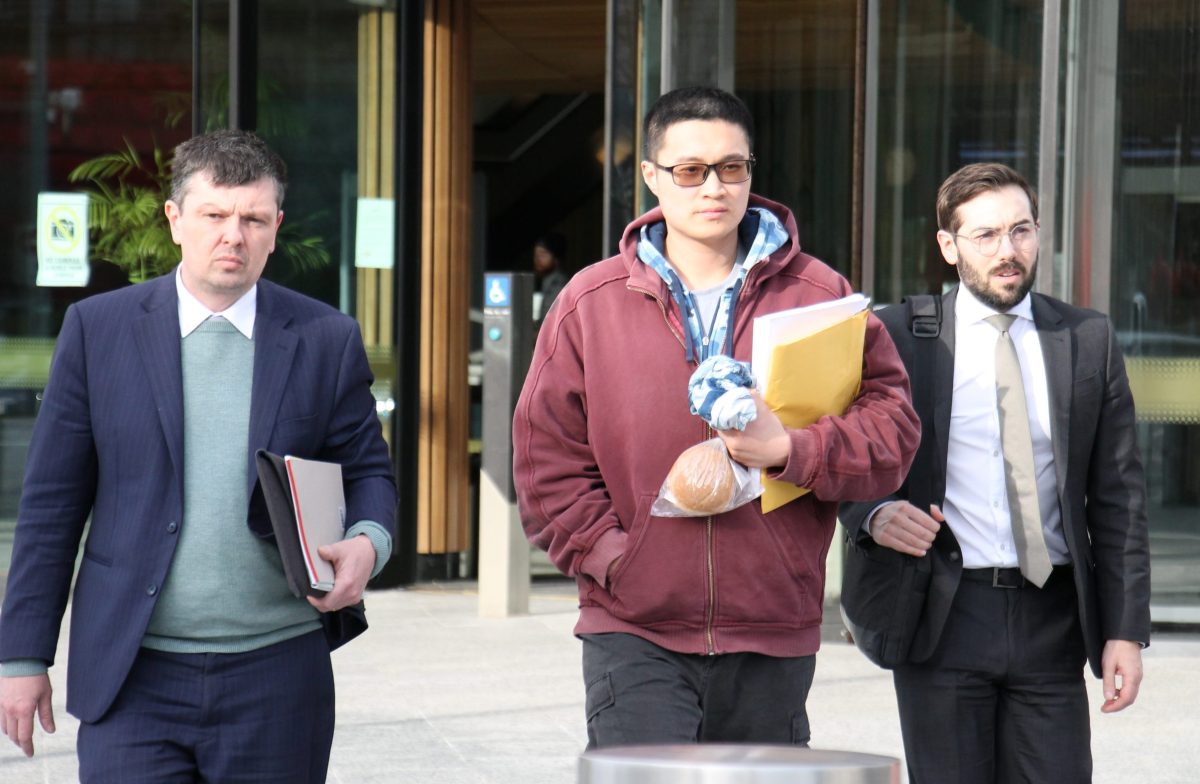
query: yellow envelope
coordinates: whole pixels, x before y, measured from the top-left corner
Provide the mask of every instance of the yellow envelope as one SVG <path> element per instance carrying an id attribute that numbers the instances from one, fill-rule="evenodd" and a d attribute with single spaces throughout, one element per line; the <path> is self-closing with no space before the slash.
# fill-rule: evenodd
<path id="1" fill-rule="evenodd" d="M 791 428 L 805 427 L 828 415 L 841 415 L 858 396 L 862 378 L 862 361 L 868 310 L 863 311 L 796 341 L 775 346 L 772 355 L 764 400 L 785 426 Z M 763 475 L 764 492 L 761 499 L 763 513 L 770 512 L 811 491 L 787 482 L 768 479 L 765 469 Z"/>

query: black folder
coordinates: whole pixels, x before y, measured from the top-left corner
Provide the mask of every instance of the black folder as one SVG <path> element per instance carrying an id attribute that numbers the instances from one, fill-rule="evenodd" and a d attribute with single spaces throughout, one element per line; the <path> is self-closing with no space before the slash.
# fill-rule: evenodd
<path id="1" fill-rule="evenodd" d="M 323 597 L 328 592 L 313 587 L 309 579 L 296 522 L 296 516 L 286 467 L 283 457 L 260 448 L 256 453 L 256 464 L 259 478 L 271 523 L 289 587 L 293 595 L 299 598 L 306 596 Z"/>
<path id="2" fill-rule="evenodd" d="M 284 457 L 259 448 L 255 453 L 257 473 L 289 587 L 295 597 L 313 596 L 319 597 L 328 592 L 311 587 L 298 532 Z M 360 602 L 335 612 L 321 613 L 321 620 L 325 636 L 332 651 L 365 631 L 367 627 L 364 602 Z"/>

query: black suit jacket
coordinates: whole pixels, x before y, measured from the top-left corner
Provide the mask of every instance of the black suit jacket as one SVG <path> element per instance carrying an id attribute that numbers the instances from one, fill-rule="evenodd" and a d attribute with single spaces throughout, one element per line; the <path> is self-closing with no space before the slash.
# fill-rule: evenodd
<path id="1" fill-rule="evenodd" d="M 1149 643 L 1150 566 L 1143 471 L 1136 441 L 1134 404 L 1112 324 L 1105 315 L 1034 293 L 1032 307 L 1045 363 L 1051 403 L 1051 434 L 1063 528 L 1074 570 L 1080 616 L 1088 659 L 1098 678 L 1103 644 L 1110 638 Z M 910 378 L 922 425 L 922 445 L 905 483 L 892 497 L 842 504 L 839 517 L 857 541 L 876 547 L 861 528 L 869 512 L 888 500 L 906 499 L 923 510 L 944 500 L 954 369 L 956 287 L 943 296 L 943 319 L 930 378 Z M 931 550 L 931 585 L 909 660 L 922 661 L 932 654 L 939 640 L 961 575 L 963 555 L 948 525 L 943 525 Z M 912 376 L 915 351 L 925 348 L 912 333 L 906 307 L 894 306 L 878 311 Z M 924 399 L 932 401 L 931 410 L 921 410 L 922 388 L 933 385 Z"/>

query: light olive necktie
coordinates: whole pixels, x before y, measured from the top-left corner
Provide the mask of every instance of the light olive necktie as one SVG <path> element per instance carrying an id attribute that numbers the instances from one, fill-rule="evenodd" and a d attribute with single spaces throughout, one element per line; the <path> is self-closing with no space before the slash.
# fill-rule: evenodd
<path id="1" fill-rule="evenodd" d="M 1000 332 L 995 353 L 997 394 L 1005 470 L 1005 481 L 1010 511 L 1012 528 L 1021 572 L 1026 579 L 1039 587 L 1044 585 L 1052 569 L 1044 538 L 1037 492 L 1036 476 L 1029 420 L 1019 359 L 1008 329 L 1017 317 L 1009 314 L 996 314 L 985 319 Z"/>

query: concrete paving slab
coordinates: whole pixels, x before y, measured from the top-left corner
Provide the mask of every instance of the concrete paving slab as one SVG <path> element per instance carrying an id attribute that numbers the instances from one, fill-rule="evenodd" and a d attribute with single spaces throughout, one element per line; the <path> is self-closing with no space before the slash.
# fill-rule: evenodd
<path id="1" fill-rule="evenodd" d="M 480 619 L 472 583 L 425 584 L 415 588 L 372 592 L 367 599 L 371 630 L 333 656 L 337 681 L 338 723 L 328 781 L 337 784 L 570 784 L 575 781 L 576 761 L 586 742 L 579 643 L 571 634 L 577 608 L 572 585 L 562 580 L 535 582 L 529 615 L 507 619 Z M 1144 655 L 1146 676 L 1138 702 L 1126 712 L 1109 717 L 1093 711 L 1095 783 L 1190 784 L 1200 779 L 1200 676 L 1200 635 L 1159 634 Z M 838 637 L 835 618 L 827 623 L 809 705 L 814 747 L 903 756 L 890 675 L 874 667 Z M 37 757 L 27 761 L 7 742 L 0 747 L 0 782 L 7 784 L 66 784 L 77 780 L 74 745 L 77 722 L 64 711 L 64 667 L 52 668 L 57 734 L 37 733 Z M 1089 682 L 1093 705 L 1100 705 L 1098 682 Z"/>

